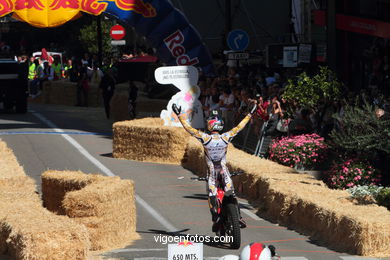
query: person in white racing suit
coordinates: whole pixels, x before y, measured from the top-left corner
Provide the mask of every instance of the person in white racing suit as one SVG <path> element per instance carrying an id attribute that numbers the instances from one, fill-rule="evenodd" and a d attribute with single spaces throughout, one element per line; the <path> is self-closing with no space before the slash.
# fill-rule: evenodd
<path id="1" fill-rule="evenodd" d="M 235 197 L 233 184 L 226 163 L 226 156 L 228 145 L 232 140 L 246 125 L 250 120 L 253 114 L 256 110 L 257 104 L 254 104 L 250 111 L 242 121 L 234 128 L 227 132 L 220 134 L 224 126 L 223 120 L 219 118 L 217 111 L 213 111 L 207 121 L 207 128 L 210 134 L 205 133 L 190 126 L 181 113 L 181 107 L 177 107 L 174 103 L 171 108 L 176 115 L 186 131 L 199 140 L 203 145 L 205 154 L 205 158 L 208 168 L 208 192 L 210 211 L 212 216 L 213 226 L 213 233 L 218 229 L 217 196 L 217 190 L 216 185 L 217 175 L 220 169 L 222 169 L 223 179 L 225 186 L 225 193 L 230 192 L 234 197 L 237 204 L 238 203 Z M 247 227 L 245 222 L 242 218 L 240 213 L 240 224 L 241 228 Z"/>

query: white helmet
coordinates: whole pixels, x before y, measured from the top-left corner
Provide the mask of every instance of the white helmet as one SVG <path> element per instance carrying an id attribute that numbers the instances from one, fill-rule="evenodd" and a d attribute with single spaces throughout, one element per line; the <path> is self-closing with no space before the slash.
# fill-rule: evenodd
<path id="1" fill-rule="evenodd" d="M 226 255 L 220 258 L 218 259 L 221 260 L 239 260 L 239 257 L 235 255 Z"/>
<path id="2" fill-rule="evenodd" d="M 271 250 L 266 246 L 260 243 L 251 243 L 243 248 L 240 254 L 240 260 L 272 260 L 272 255 L 273 257 Z"/>

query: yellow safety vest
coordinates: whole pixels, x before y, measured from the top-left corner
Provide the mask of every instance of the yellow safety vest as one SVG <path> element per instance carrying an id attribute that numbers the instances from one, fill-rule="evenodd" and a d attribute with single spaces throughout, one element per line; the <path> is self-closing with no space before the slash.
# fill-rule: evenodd
<path id="1" fill-rule="evenodd" d="M 36 67 L 35 63 L 33 63 L 29 65 L 29 71 L 28 78 L 29 80 L 33 80 L 35 78 L 36 72 L 35 74 L 36 68 Z"/>
<path id="2" fill-rule="evenodd" d="M 61 64 L 57 64 L 56 66 L 53 62 L 52 67 L 54 71 L 54 72 L 57 76 L 59 79 L 61 76 Z"/>

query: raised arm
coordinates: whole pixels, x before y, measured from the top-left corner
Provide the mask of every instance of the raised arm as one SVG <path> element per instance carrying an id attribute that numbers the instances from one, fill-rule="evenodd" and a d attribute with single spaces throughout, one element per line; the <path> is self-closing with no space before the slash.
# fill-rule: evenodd
<path id="1" fill-rule="evenodd" d="M 183 117 L 184 116 L 180 113 L 181 111 L 181 107 L 177 107 L 176 104 L 173 104 L 172 107 L 173 112 L 176 114 L 180 122 L 183 126 L 183 128 L 193 136 L 203 143 L 205 143 L 210 137 L 205 133 L 192 127 Z"/>
<path id="2" fill-rule="evenodd" d="M 256 110 L 257 106 L 257 103 L 255 103 L 248 114 L 245 117 L 238 125 L 229 131 L 223 134 L 228 138 L 229 143 L 230 142 L 232 138 L 236 136 L 241 130 L 245 128 L 246 125 L 249 121 Z"/>

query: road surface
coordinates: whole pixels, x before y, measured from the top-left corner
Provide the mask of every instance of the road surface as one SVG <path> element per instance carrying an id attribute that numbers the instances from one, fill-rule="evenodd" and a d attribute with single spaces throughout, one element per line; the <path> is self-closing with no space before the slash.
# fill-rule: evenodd
<path id="1" fill-rule="evenodd" d="M 174 235 L 213 236 L 211 229 L 211 219 L 207 203 L 207 197 L 205 191 L 205 184 L 189 179 L 195 175 L 178 165 L 166 165 L 123 160 L 112 158 L 111 122 L 105 119 L 103 108 L 84 108 L 35 104 L 30 106 L 29 112 L 23 115 L 13 114 L 0 114 L 0 137 L 12 149 L 28 175 L 35 179 L 40 190 L 40 174 L 47 169 L 66 170 L 80 170 L 87 173 L 99 173 L 134 180 L 137 194 L 137 231 L 141 238 L 128 247 L 103 253 L 101 257 L 109 259 L 135 259 L 142 260 L 167 258 L 167 246 L 164 242 Z M 282 259 L 297 260 L 311 259 L 320 260 L 331 260 L 374 259 L 353 256 L 340 252 L 336 252 L 322 244 L 283 226 L 269 222 L 257 216 L 254 209 L 249 205 L 245 199 L 240 198 L 240 203 L 242 214 L 248 225 L 247 229 L 242 229 L 242 246 L 252 242 L 260 242 L 274 245 Z M 229 254 L 239 254 L 239 250 L 230 250 L 218 244 L 204 243 L 204 255 L 206 259 L 214 259 Z"/>

